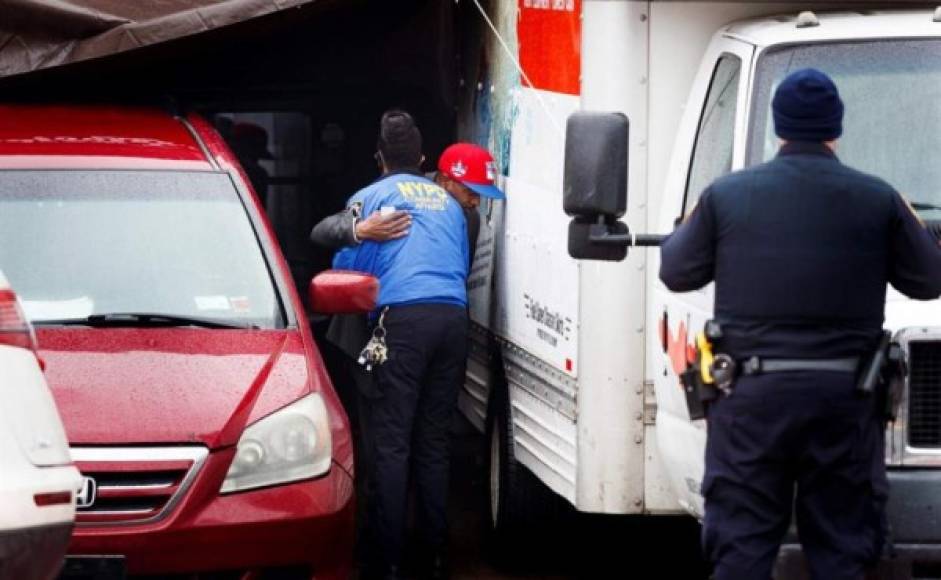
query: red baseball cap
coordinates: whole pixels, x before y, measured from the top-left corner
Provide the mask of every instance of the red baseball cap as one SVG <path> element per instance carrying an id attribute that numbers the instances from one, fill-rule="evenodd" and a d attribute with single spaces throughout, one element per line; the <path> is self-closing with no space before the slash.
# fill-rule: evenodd
<path id="1" fill-rule="evenodd" d="M 439 156 L 438 169 L 447 176 L 465 185 L 480 196 L 500 200 L 505 199 L 505 194 L 493 184 L 496 177 L 496 167 L 492 156 L 485 148 L 469 143 L 458 143 L 450 146 Z"/>

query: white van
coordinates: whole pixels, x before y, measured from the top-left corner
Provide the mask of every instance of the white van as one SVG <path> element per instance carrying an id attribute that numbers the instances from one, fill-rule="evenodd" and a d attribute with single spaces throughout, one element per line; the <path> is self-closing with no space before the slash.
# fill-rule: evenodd
<path id="1" fill-rule="evenodd" d="M 40 580 L 55 577 L 61 568 L 73 527 L 77 495 L 81 493 L 82 478 L 70 458 L 67 440 L 55 403 L 45 382 L 36 350 L 34 333 L 5 277 L 0 272 L 0 580 Z"/>

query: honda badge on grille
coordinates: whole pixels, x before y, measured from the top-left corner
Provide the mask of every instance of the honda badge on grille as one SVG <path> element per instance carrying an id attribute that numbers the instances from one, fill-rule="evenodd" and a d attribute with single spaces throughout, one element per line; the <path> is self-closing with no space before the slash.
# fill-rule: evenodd
<path id="1" fill-rule="evenodd" d="M 94 479 L 87 476 L 83 476 L 82 485 L 76 496 L 77 504 L 77 508 L 89 508 L 94 504 L 97 493 L 97 485 Z"/>

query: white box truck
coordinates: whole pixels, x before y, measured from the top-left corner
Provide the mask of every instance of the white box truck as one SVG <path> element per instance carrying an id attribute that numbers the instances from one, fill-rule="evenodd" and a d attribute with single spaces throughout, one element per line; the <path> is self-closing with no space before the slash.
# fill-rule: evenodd
<path id="1" fill-rule="evenodd" d="M 690 514 L 700 518 L 705 421 L 690 419 L 678 377 L 693 336 L 710 316 L 713 289 L 673 295 L 658 281 L 659 251 L 634 248 L 622 261 L 575 261 L 567 251 L 569 218 L 561 211 L 566 118 L 577 110 L 621 112 L 630 120 L 626 223 L 630 232 L 666 234 L 691 207 L 707 184 L 724 173 L 769 160 L 778 150 L 769 112 L 773 87 L 792 69 L 814 66 L 833 76 L 848 107 L 838 154 L 846 164 L 883 177 L 903 193 L 938 236 L 941 232 L 941 10 L 908 3 L 639 1 L 617 0 L 470 0 L 478 9 L 486 36 L 465 50 L 465 100 L 457 116 L 461 137 L 490 145 L 502 167 L 508 203 L 482 206 L 483 222 L 471 278 L 472 346 L 460 410 L 488 437 L 491 521 L 496 532 L 524 529 L 552 490 L 580 511 L 613 514 Z M 890 515 L 900 556 L 893 565 L 896 574 L 928 574 L 941 559 L 941 302 L 911 302 L 890 289 L 885 324 L 903 345 L 908 369 L 900 417 L 888 427 L 886 455 L 892 484 Z"/>

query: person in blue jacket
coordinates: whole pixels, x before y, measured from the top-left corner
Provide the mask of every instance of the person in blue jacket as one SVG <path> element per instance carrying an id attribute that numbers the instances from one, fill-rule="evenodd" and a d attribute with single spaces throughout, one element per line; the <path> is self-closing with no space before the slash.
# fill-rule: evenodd
<path id="1" fill-rule="evenodd" d="M 882 336 L 887 283 L 912 298 L 927 300 L 941 296 L 941 247 L 899 194 L 884 181 L 842 165 L 835 154 L 835 141 L 841 135 L 844 106 L 833 80 L 815 69 L 804 69 L 791 73 L 777 88 L 772 105 L 776 133 L 784 142 L 775 160 L 720 178 L 706 189 L 691 216 L 662 244 L 660 278 L 672 291 L 692 291 L 715 281 L 715 318 L 723 331 L 716 350 L 733 357 L 740 369 L 730 394 L 723 394 L 707 408 L 708 434 L 705 457 L 703 543 L 718 580 L 769 580 L 777 553 L 794 513 L 812 577 L 819 580 L 862 579 L 865 568 L 879 559 L 884 539 L 888 482 L 885 474 L 882 414 L 876 399 L 857 390 L 857 374 Z"/>
<path id="2" fill-rule="evenodd" d="M 380 212 L 406 211 L 412 219 L 407 236 L 382 242 L 369 240 L 341 249 L 334 258 L 333 268 L 362 271 L 378 276 L 380 287 L 377 310 L 371 319 L 384 328 L 388 359 L 373 369 L 378 397 L 370 401 L 369 415 L 373 487 L 368 508 L 367 578 L 400 578 L 405 536 L 410 464 L 416 486 L 417 516 L 425 571 L 429 577 L 444 577 L 447 536 L 446 502 L 448 485 L 450 428 L 465 370 L 468 326 L 466 282 L 470 257 L 464 212 L 457 201 L 418 170 L 422 161 L 421 136 L 411 116 L 401 110 L 386 111 L 381 120 L 377 155 L 383 171 L 382 178 L 352 196 L 347 205 L 367 216 Z"/>

